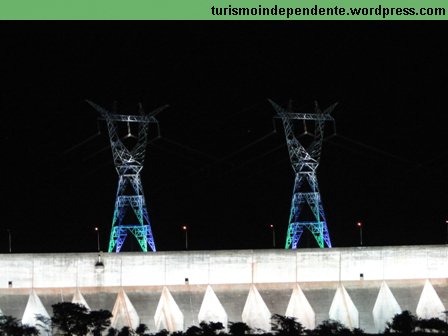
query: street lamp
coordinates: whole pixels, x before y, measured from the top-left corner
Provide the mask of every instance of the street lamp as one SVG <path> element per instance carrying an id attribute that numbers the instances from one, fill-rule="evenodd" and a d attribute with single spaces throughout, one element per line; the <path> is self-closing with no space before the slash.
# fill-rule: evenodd
<path id="1" fill-rule="evenodd" d="M 188 250 L 188 231 L 187 226 L 184 225 L 182 228 L 182 229 L 185 233 L 185 249 Z"/>
<path id="2" fill-rule="evenodd" d="M 448 220 L 445 221 L 446 225 L 446 244 L 448 244 Z"/>
<path id="3" fill-rule="evenodd" d="M 272 231 L 272 243 L 274 249 L 276 247 L 275 238 L 275 228 L 273 224 L 270 224 L 270 227 Z"/>
<path id="4" fill-rule="evenodd" d="M 362 231 L 362 224 L 361 222 L 357 222 L 357 226 L 359 227 L 360 237 L 360 246 L 364 245 L 363 244 Z"/>
<path id="5" fill-rule="evenodd" d="M 99 253 L 100 250 L 100 242 L 99 231 L 98 227 L 95 227 L 95 230 L 97 234 L 97 249 Z"/>
<path id="6" fill-rule="evenodd" d="M 12 253 L 12 243 L 11 230 L 9 229 L 7 229 L 8 233 L 9 243 L 9 253 Z"/>

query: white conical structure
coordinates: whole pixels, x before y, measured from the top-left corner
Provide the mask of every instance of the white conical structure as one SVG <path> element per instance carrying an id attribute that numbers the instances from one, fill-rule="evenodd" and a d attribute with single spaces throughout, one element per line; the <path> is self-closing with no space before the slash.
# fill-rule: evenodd
<path id="1" fill-rule="evenodd" d="M 386 283 L 383 280 L 372 312 L 376 331 L 383 332 L 386 327 L 386 323 L 390 321 L 397 314 L 401 313 L 401 309 L 397 301 Z"/>
<path id="2" fill-rule="evenodd" d="M 359 327 L 359 314 L 357 309 L 343 285 L 339 284 L 332 302 L 329 312 L 329 318 L 338 321 L 348 328 L 353 329 Z"/>
<path id="3" fill-rule="evenodd" d="M 250 328 L 255 329 L 260 329 L 266 331 L 270 331 L 271 327 L 270 320 L 271 322 L 271 314 L 269 310 L 255 286 L 252 284 L 250 288 L 249 292 L 242 314 L 242 321 L 247 324 Z"/>
<path id="4" fill-rule="evenodd" d="M 22 324 L 36 327 L 39 331 L 40 335 L 48 335 L 49 333 L 45 325 L 36 318 L 36 315 L 41 316 L 46 319 L 50 319 L 50 317 L 44 306 L 33 289 L 29 297 L 22 319 Z"/>
<path id="5" fill-rule="evenodd" d="M 91 310 L 85 299 L 81 293 L 79 289 L 80 288 L 76 288 L 76 290 L 74 294 L 72 299 L 72 303 L 75 303 L 80 304 L 87 308 L 89 311 Z"/>
<path id="6" fill-rule="evenodd" d="M 285 316 L 292 317 L 296 318 L 305 328 L 312 330 L 315 328 L 315 313 L 314 311 L 299 285 L 298 283 L 294 288 L 289 302 L 286 311 Z"/>
<path id="7" fill-rule="evenodd" d="M 213 322 L 221 322 L 225 328 L 227 326 L 228 318 L 224 308 L 210 285 L 208 285 L 202 302 L 198 316 L 198 321 Z"/>
<path id="8" fill-rule="evenodd" d="M 419 318 L 427 319 L 434 318 L 438 318 L 444 320 L 446 316 L 442 312 L 446 311 L 445 307 L 442 302 L 429 280 L 427 278 L 423 289 L 416 309 L 416 313 Z"/>
<path id="9" fill-rule="evenodd" d="M 155 325 L 157 330 L 167 329 L 170 332 L 180 331 L 183 330 L 184 318 L 182 313 L 180 309 L 166 286 L 162 291 L 161 295 L 154 317 Z"/>
<path id="10" fill-rule="evenodd" d="M 112 311 L 111 325 L 113 328 L 120 329 L 125 326 L 129 327 L 135 330 L 140 323 L 140 319 L 135 309 L 127 295 L 122 288 L 121 291 L 118 293 L 116 301 Z"/>

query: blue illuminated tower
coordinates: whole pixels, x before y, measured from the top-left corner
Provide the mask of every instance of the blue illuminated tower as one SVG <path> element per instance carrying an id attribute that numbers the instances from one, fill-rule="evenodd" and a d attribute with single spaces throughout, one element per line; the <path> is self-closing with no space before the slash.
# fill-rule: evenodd
<path id="1" fill-rule="evenodd" d="M 154 253 L 156 250 L 154 239 L 152 233 L 141 180 L 140 173 L 143 167 L 147 142 L 148 128 L 148 123 L 158 123 L 154 116 L 167 107 L 165 106 L 159 108 L 148 114 L 144 114 L 141 104 L 139 107 L 139 115 L 123 115 L 109 112 L 100 106 L 90 101 L 86 101 L 97 110 L 106 122 L 108 128 L 114 163 L 119 179 L 113 216 L 108 252 L 120 252 L 122 246 L 127 236 L 128 232 L 131 232 L 137 240 L 143 252 L 148 252 L 148 245 Z M 121 141 L 125 138 L 134 137 L 131 133 L 130 123 L 138 123 L 138 134 L 136 137 L 136 144 L 130 149 Z M 119 121 L 127 123 L 128 129 L 128 134 L 122 140 L 118 134 L 117 129 Z M 133 214 L 139 223 L 124 224 L 124 219 L 132 216 L 125 217 L 127 212 Z"/>
<path id="2" fill-rule="evenodd" d="M 289 248 L 296 249 L 304 229 L 308 229 L 312 233 L 320 248 L 331 247 L 331 243 L 321 199 L 316 175 L 316 171 L 319 164 L 324 133 L 324 127 L 325 121 L 330 121 L 334 123 L 334 119 L 330 114 L 337 104 L 334 104 L 322 112 L 316 102 L 314 113 L 293 113 L 287 110 L 270 100 L 271 103 L 277 113 L 276 117 L 282 120 L 292 167 L 295 173 L 295 178 L 290 215 L 285 248 Z M 313 140 L 306 150 L 298 140 L 294 132 L 297 126 L 293 121 L 302 119 L 306 134 L 307 132 L 307 120 L 313 121 L 314 127 Z M 311 210 L 308 218 L 305 218 L 304 213 L 306 207 Z"/>

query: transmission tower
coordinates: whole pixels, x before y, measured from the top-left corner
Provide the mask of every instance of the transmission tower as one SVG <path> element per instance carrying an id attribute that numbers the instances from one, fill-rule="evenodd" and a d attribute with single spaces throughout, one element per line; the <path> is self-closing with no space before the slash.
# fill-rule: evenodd
<path id="1" fill-rule="evenodd" d="M 282 120 L 292 167 L 295 173 L 295 179 L 285 249 L 296 249 L 304 229 L 308 229 L 312 233 L 320 248 L 328 247 L 331 248 L 331 243 L 317 181 L 316 172 L 320 160 L 325 121 L 330 121 L 334 123 L 334 119 L 330 114 L 338 103 L 332 105 L 322 112 L 316 102 L 314 113 L 292 113 L 290 108 L 287 110 L 270 100 L 277 114 L 276 117 Z M 313 139 L 307 149 L 299 142 L 295 134 L 295 120 L 303 120 L 305 134 L 309 134 L 307 128 L 307 121 L 314 121 L 314 128 Z M 303 215 L 306 206 L 312 211 L 307 220 Z"/>
<path id="2" fill-rule="evenodd" d="M 101 116 L 106 122 L 108 128 L 114 163 L 119 179 L 112 222 L 112 226 L 109 243 L 108 252 L 120 251 L 129 231 L 133 234 L 144 252 L 148 251 L 148 244 L 153 252 L 157 251 L 152 233 L 141 180 L 140 173 L 143 167 L 147 142 L 148 128 L 148 123 L 156 123 L 158 128 L 158 122 L 154 117 L 168 106 L 163 106 L 145 115 L 141 105 L 139 105 L 139 115 L 123 115 L 110 112 L 98 105 L 90 101 L 86 101 L 99 112 Z M 125 215 L 130 209 L 138 220 L 138 224 L 124 224 Z M 119 138 L 117 127 L 120 122 L 127 123 L 128 134 L 123 138 Z M 136 139 L 136 143 L 130 150 L 122 141 L 123 139 L 133 137 Z M 131 130 L 130 123 L 138 123 L 138 136 L 132 135 Z"/>

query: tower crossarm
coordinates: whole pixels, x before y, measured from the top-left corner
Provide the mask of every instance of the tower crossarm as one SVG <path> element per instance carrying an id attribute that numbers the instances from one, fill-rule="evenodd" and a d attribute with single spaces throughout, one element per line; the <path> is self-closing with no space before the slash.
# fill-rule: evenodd
<path id="1" fill-rule="evenodd" d="M 156 114 L 160 112 L 164 109 L 168 107 L 168 105 L 165 105 L 155 110 L 147 115 L 131 115 L 113 114 L 109 114 L 108 118 L 114 121 L 125 122 L 150 123 L 158 123 L 157 119 L 155 117 Z M 157 113 L 153 113 L 156 112 L 157 110 Z"/>
<path id="2" fill-rule="evenodd" d="M 322 112 L 315 102 L 315 113 L 293 113 L 291 112 L 269 99 L 269 101 L 273 106 L 277 113 L 277 115 L 273 117 L 282 119 L 287 118 L 291 120 L 303 120 L 330 121 L 334 121 L 334 119 L 331 115 L 331 113 L 334 109 L 338 103 L 333 104 Z"/>
<path id="3" fill-rule="evenodd" d="M 273 100 L 268 99 L 273 106 L 277 113 L 277 115 L 273 117 L 282 119 L 287 118 L 290 120 L 304 120 L 327 121 L 334 121 L 334 119 L 330 114 L 333 110 L 337 103 L 332 105 L 322 112 L 319 108 L 316 101 L 315 105 L 315 109 L 314 113 L 294 113 L 286 109 L 272 101 Z"/>
<path id="4" fill-rule="evenodd" d="M 134 122 L 141 123 L 158 122 L 155 118 L 147 116 L 129 115 L 115 114 L 111 114 L 107 117 L 112 121 L 125 122 Z"/>
<path id="5" fill-rule="evenodd" d="M 315 120 L 330 121 L 334 121 L 334 118 L 330 115 L 317 115 L 313 113 L 293 113 L 287 112 L 282 115 L 278 115 L 273 117 L 276 118 L 282 118 L 287 117 L 288 119 L 295 120 Z"/>
<path id="6" fill-rule="evenodd" d="M 126 122 L 149 123 L 159 123 L 155 117 L 157 114 L 166 109 L 170 105 L 164 105 L 157 108 L 145 115 L 142 107 L 139 103 L 139 109 L 140 115 L 125 115 L 121 114 L 111 113 L 99 105 L 88 100 L 85 100 L 100 113 L 103 119 L 110 119 L 111 121 Z"/>

